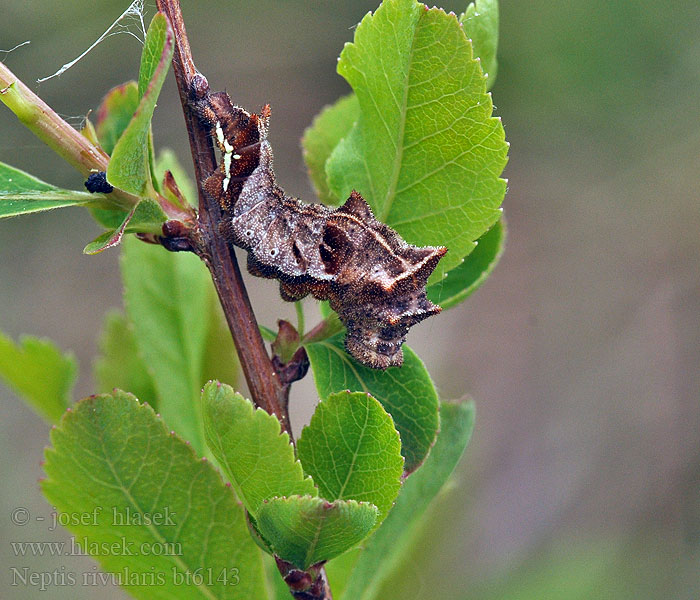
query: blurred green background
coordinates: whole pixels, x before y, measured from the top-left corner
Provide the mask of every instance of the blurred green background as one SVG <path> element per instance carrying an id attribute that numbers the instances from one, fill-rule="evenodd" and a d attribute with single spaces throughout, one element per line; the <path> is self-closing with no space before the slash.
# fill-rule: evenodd
<path id="1" fill-rule="evenodd" d="M 562 1 L 502 2 L 499 75 L 492 94 L 511 146 L 505 207 L 510 229 L 506 255 L 486 285 L 465 304 L 417 327 L 408 340 L 428 364 L 444 399 L 471 395 L 477 400 L 477 429 L 454 482 L 426 522 L 413 555 L 383 593 L 382 598 L 515 599 L 699 599 L 700 588 L 700 206 L 697 180 L 700 163 L 700 6 L 694 2 Z M 254 111 L 268 101 L 273 107 L 271 136 L 278 179 L 289 193 L 313 200 L 297 142 L 319 109 L 349 89 L 335 71 L 336 58 L 353 27 L 377 1 L 183 1 L 183 7 L 195 59 L 214 89 L 226 89 L 237 103 Z M 50 337 L 77 354 L 82 370 L 77 393 L 91 393 L 90 364 L 104 311 L 121 304 L 117 250 L 87 258 L 80 250 L 100 232 L 84 210 L 68 209 L 0 222 L 0 328 L 15 337 L 24 332 Z M 101 0 L 61 2 L 2 0 L 0 50 L 30 39 L 31 43 L 0 59 L 75 126 L 109 88 L 137 75 L 140 46 L 131 36 L 112 37 L 60 78 L 32 85 L 84 50 L 125 9 L 127 2 Z M 75 557 L 15 557 L 8 542 L 66 540 L 67 534 L 34 522 L 22 528 L 10 524 L 11 509 L 21 506 L 40 516 L 50 514 L 36 484 L 48 427 L 5 388 L 0 388 L 3 466 L 0 507 L 2 598 L 37 598 L 38 590 L 11 584 L 10 565 L 41 571 L 91 571 L 92 561 Z M 3 108 L 0 112 L 0 159 L 60 186 L 79 189 L 83 180 L 38 142 Z M 155 111 L 155 144 L 172 147 L 189 168 L 189 153 L 172 76 Z M 261 321 L 270 325 L 293 310 L 275 298 L 273 282 L 249 278 L 251 295 Z M 125 598 L 119 589 L 65 586 L 49 589 L 49 598 Z M 316 399 L 308 379 L 294 391 L 296 429 L 308 419 Z M 448 11 L 463 12 L 465 0 L 441 3 Z"/>

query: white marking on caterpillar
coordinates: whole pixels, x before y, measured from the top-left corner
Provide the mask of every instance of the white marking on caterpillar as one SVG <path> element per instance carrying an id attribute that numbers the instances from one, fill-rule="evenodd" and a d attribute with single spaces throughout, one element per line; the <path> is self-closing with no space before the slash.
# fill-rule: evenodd
<path id="1" fill-rule="evenodd" d="M 223 146 L 225 139 L 224 135 L 223 130 L 219 121 L 217 121 L 216 124 L 216 133 L 217 141 L 220 147 L 224 147 Z"/>
<path id="2" fill-rule="evenodd" d="M 224 159 L 224 167 L 225 177 L 222 185 L 224 193 L 227 191 L 231 178 L 231 152 L 226 152 L 223 157 Z"/>
<path id="3" fill-rule="evenodd" d="M 218 144 L 223 154 L 224 164 L 224 171 L 225 177 L 222 184 L 223 191 L 226 192 L 231 180 L 231 170 L 232 158 L 238 160 L 241 156 L 237 154 L 233 154 L 233 147 L 225 137 L 220 121 L 217 121 L 215 129 Z"/>

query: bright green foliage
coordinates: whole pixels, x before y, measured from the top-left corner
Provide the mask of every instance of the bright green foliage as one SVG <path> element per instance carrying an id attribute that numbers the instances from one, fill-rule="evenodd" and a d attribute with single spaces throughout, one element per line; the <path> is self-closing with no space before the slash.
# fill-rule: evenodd
<path id="1" fill-rule="evenodd" d="M 318 405 L 309 426 L 305 427 L 297 444 L 299 456 L 305 471 L 312 475 L 322 497 L 331 500 L 342 499 L 369 502 L 379 509 L 377 524 L 385 518 L 399 492 L 404 461 L 400 453 L 401 443 L 391 418 L 378 401 L 368 394 L 360 392 L 342 392 L 331 395 Z"/>
<path id="2" fill-rule="evenodd" d="M 139 196 L 153 196 L 159 183 L 152 180 L 153 169 L 152 165 L 151 122 L 157 99 L 164 81 L 173 54 L 172 31 L 164 16 L 159 13 L 154 18 L 148 31 L 142 57 L 138 83 L 129 82 L 110 91 L 103 101 L 98 111 L 97 134 L 105 150 L 112 153 L 107 172 L 107 180 L 113 185 L 123 190 Z M 93 210 L 93 216 L 103 225 L 109 229 L 87 245 L 83 251 L 87 254 L 95 254 L 121 243 L 124 234 L 134 232 L 160 233 L 162 224 L 167 218 L 156 201 L 145 198 L 130 212 L 115 210 Z"/>
<path id="3" fill-rule="evenodd" d="M 438 426 L 438 398 L 432 381 L 423 363 L 409 347 L 403 345 L 404 363 L 400 368 L 392 367 L 382 371 L 365 367 L 352 359 L 345 350 L 343 344 L 343 333 L 306 347 L 319 397 L 326 398 L 332 394 L 343 390 L 362 391 L 372 394 L 391 416 L 400 435 L 402 445 L 401 452 L 405 460 L 405 470 L 409 473 L 413 471 L 422 463 L 435 439 Z"/>
<path id="4" fill-rule="evenodd" d="M 114 148 L 107 172 L 107 179 L 114 186 L 138 196 L 150 196 L 153 192 L 149 154 L 149 141 L 150 125 L 158 96 L 168 71 L 173 52 L 173 35 L 169 24 L 162 13 L 157 13 L 152 22 L 148 31 L 142 56 L 141 71 L 139 77 L 139 93 L 142 94 L 136 112 Z M 150 82 L 147 86 L 143 83 L 146 79 Z"/>
<path id="5" fill-rule="evenodd" d="M 198 406 L 201 387 L 205 382 L 203 375 L 208 329 L 208 311 L 213 287 L 207 269 L 197 257 L 188 253 L 170 253 L 161 248 L 128 238 L 124 241 L 121 265 L 124 284 L 126 313 L 136 332 L 136 346 L 153 379 L 158 397 L 158 406 L 168 425 L 193 444 L 200 454 L 204 449 L 203 433 Z"/>
<path id="6" fill-rule="evenodd" d="M 449 270 L 457 266 L 474 247 L 474 242 L 500 218 L 499 206 L 505 193 L 505 181 L 498 178 L 506 163 L 507 146 L 501 121 L 491 116 L 493 107 L 479 63 L 472 58 L 471 46 L 455 17 L 435 8 L 429 10 L 415 0 L 387 0 L 372 14 L 368 14 L 355 30 L 355 42 L 344 47 L 337 71 L 348 80 L 358 98 L 361 113 L 351 132 L 337 146 L 326 164 L 330 189 L 337 198 L 346 198 L 356 188 L 368 201 L 378 218 L 398 231 L 408 242 L 418 245 L 443 245 L 450 249 L 430 280 L 436 282 Z"/>
<path id="7" fill-rule="evenodd" d="M 151 85 L 159 86 L 156 74 L 163 63 L 167 72 L 170 62 L 168 56 L 169 48 L 172 44 L 172 33 L 168 22 L 163 13 L 157 13 L 149 26 L 141 56 L 138 83 L 138 94 L 139 100 L 143 99 Z"/>
<path id="8" fill-rule="evenodd" d="M 104 194 L 91 194 L 85 191 L 75 191 L 58 188 L 42 181 L 20 170 L 0 162 L 0 218 L 9 217 L 71 206 L 104 203 L 106 199 Z"/>
<path id="9" fill-rule="evenodd" d="M 497 71 L 497 53 L 499 34 L 499 15 L 498 0 L 476 0 L 469 4 L 466 11 L 460 16 L 459 21 L 463 25 L 466 36 L 471 40 L 475 57 L 480 57 L 482 69 L 487 78 L 487 89 L 491 88 L 495 82 Z"/>
<path id="10" fill-rule="evenodd" d="M 100 355 L 94 363 L 94 374 L 98 387 L 98 392 L 107 393 L 114 388 L 129 389 L 140 399 L 158 409 L 158 400 L 150 370 L 139 353 L 133 326 L 123 314 L 117 311 L 110 311 L 106 315 L 100 340 Z M 210 307 L 208 311 L 208 329 L 204 352 L 202 381 L 218 378 L 229 383 L 235 383 L 238 377 L 238 364 L 234 346 L 229 332 L 214 294 L 210 294 Z"/>
<path id="11" fill-rule="evenodd" d="M 277 498 L 266 501 L 262 506 L 258 514 L 257 523 L 261 533 L 270 544 L 275 554 L 299 568 L 304 569 L 321 561 L 333 558 L 359 543 L 373 528 L 377 515 L 377 508 L 371 504 L 338 500 L 331 503 L 321 498 L 306 496 L 294 496 L 287 498 Z"/>
<path id="12" fill-rule="evenodd" d="M 239 374 L 239 362 L 231 334 L 226 322 L 216 293 L 212 290 L 209 296 L 208 323 L 208 331 L 205 345 L 202 376 L 203 382 L 216 379 L 233 386 L 238 380 Z"/>
<path id="13" fill-rule="evenodd" d="M 138 86 L 134 80 L 115 87 L 106 94 L 97 110 L 97 120 L 95 129 L 100 145 L 108 154 L 112 153 L 117 142 L 130 122 L 138 106 L 139 101 Z M 87 245 L 83 252 L 93 254 L 121 242 L 119 231 L 123 233 L 135 215 L 129 211 L 118 209 L 107 210 L 97 208 L 90 211 L 98 223 L 109 229 Z M 161 215 L 159 222 L 163 221 L 165 217 Z"/>
<path id="14" fill-rule="evenodd" d="M 116 230 L 103 232 L 83 248 L 83 253 L 89 255 L 94 255 L 114 246 L 120 244 L 127 226 L 133 215 L 133 211 L 130 211 L 122 223 Z"/>
<path id="15" fill-rule="evenodd" d="M 441 403 L 441 431 L 433 448 L 424 465 L 405 481 L 394 507 L 380 529 L 365 543 L 353 570 L 342 598 L 346 600 L 371 600 L 381 598 L 378 594 L 382 581 L 411 550 L 411 541 L 420 517 L 452 473 L 471 436 L 474 420 L 474 407 L 471 402 L 459 404 Z M 333 565 L 329 565 L 329 576 L 333 582 Z"/>
<path id="16" fill-rule="evenodd" d="M 70 531 L 94 544 L 177 544 L 173 552 L 150 556 L 91 549 L 106 571 L 158 576 L 157 585 L 124 586 L 137 598 L 245 598 L 288 597 L 284 587 L 265 590 L 261 547 L 302 569 L 347 554 L 327 566 L 338 598 L 366 600 L 379 599 L 392 571 L 407 557 L 423 514 L 452 472 L 472 433 L 473 405 L 443 404 L 440 410 L 436 390 L 422 361 L 405 345 L 403 367 L 378 371 L 360 365 L 345 352 L 338 317 L 322 306 L 326 339 L 305 344 L 321 402 L 298 442 L 298 454 L 277 420 L 225 385 L 209 379 L 236 381 L 237 360 L 206 269 L 198 257 L 126 240 L 122 262 L 126 314 L 108 314 L 94 371 L 99 389 L 114 393 L 86 398 L 66 413 L 76 372 L 75 361 L 49 343 L 27 337 L 18 346 L 0 334 L 0 375 L 48 419 L 56 421 L 65 414 L 46 453 L 45 495 L 62 513 L 97 514 L 94 522 L 70 525 Z M 337 69 L 354 91 L 323 111 L 305 133 L 302 143 L 310 177 L 322 202 L 338 205 L 356 188 L 368 200 L 377 218 L 394 228 L 411 244 L 448 246 L 449 252 L 430 281 L 429 298 L 447 308 L 461 302 L 483 282 L 499 260 L 506 232 L 499 207 L 506 189 L 502 174 L 508 149 L 487 90 L 495 79 L 498 26 L 498 0 L 476 0 L 459 19 L 413 0 L 385 0 L 375 13 L 366 15 L 342 53 Z M 76 204 L 86 204 L 106 231 L 84 249 L 93 254 L 120 243 L 127 232 L 159 233 L 166 216 L 156 200 L 159 191 L 177 205 L 182 199 L 160 183 L 170 170 L 187 202 L 196 204 L 197 192 L 172 152 L 163 152 L 155 162 L 150 121 L 173 54 L 173 34 L 165 17 L 158 12 L 147 31 L 138 80 L 110 90 L 99 108 L 96 128 L 85 131 L 112 155 L 106 176 L 111 184 L 142 199 L 129 211 L 110 195 L 62 190 L 0 163 L 0 218 Z M 242 504 L 207 462 L 198 461 L 193 451 L 215 455 Z M 171 522 L 134 522 L 134 516 L 170 514 Z M 128 388 L 163 414 L 163 421 L 148 407 L 114 387 Z M 131 514 L 131 524 L 118 528 L 114 516 Z M 199 583 L 181 578 L 188 571 Z"/>
<path id="17" fill-rule="evenodd" d="M 148 599 L 244 599 L 265 597 L 261 553 L 248 534 L 244 512 L 232 493 L 209 463 L 198 459 L 191 448 L 168 430 L 150 407 L 140 405 L 132 395 L 117 390 L 114 394 L 87 398 L 78 403 L 51 434 L 52 448 L 47 449 L 45 467 L 48 478 L 41 483 L 46 497 L 60 512 L 91 517 L 83 524 L 73 524 L 68 527 L 78 542 L 88 541 L 86 548 L 108 572 L 119 574 L 128 582 L 128 573 L 160 578 L 155 585 L 123 585 L 133 597 Z M 196 574 L 198 569 L 205 581 L 198 584 L 183 577 L 186 573 Z"/>
<path id="18" fill-rule="evenodd" d="M 77 376 L 77 363 L 72 354 L 63 354 L 52 341 L 29 336 L 21 336 L 19 344 L 15 344 L 11 339 L 0 332 L 0 378 L 19 394 L 39 414 L 50 422 L 57 422 L 71 401 L 71 392 Z"/>
<path id="19" fill-rule="evenodd" d="M 91 242 L 87 244 L 83 250 L 84 253 L 90 255 L 99 253 L 109 248 L 120 244 L 125 233 L 146 232 L 158 234 L 162 233 L 162 223 L 166 220 L 166 216 L 160 207 L 154 200 L 144 199 L 128 212 L 99 210 L 99 212 L 104 222 L 108 222 L 113 218 L 118 219 L 124 215 L 120 224 L 113 230 L 104 232 Z"/>
<path id="20" fill-rule="evenodd" d="M 131 120 L 138 107 L 140 96 L 137 83 L 134 81 L 130 81 L 115 87 L 106 94 L 97 110 L 96 131 L 100 144 L 107 154 L 112 154 L 114 147 Z"/>
<path id="21" fill-rule="evenodd" d="M 308 169 L 310 179 L 315 187 L 319 200 L 326 204 L 338 204 L 341 199 L 335 196 L 328 187 L 325 165 L 327 160 L 336 146 L 351 130 L 359 115 L 359 105 L 354 93 L 341 98 L 331 105 L 326 107 L 317 115 L 312 124 L 304 133 L 302 140 L 303 155 Z"/>
<path id="22" fill-rule="evenodd" d="M 152 36 L 147 34 L 141 59 L 138 82 L 138 89 L 139 99 L 143 98 L 152 86 L 154 81 L 158 81 L 157 71 L 162 68 L 162 62 L 167 52 L 173 52 L 169 49 L 170 41 L 168 37 L 170 32 L 166 21 L 160 19 L 163 15 L 159 13 L 151 24 Z M 148 139 L 148 164 L 152 183 L 156 191 L 161 192 L 160 182 L 156 176 L 155 167 L 155 150 L 153 144 L 152 128 L 149 124 Z M 170 58 L 164 67 L 167 75 Z M 155 84 L 161 86 L 162 82 Z"/>
<path id="23" fill-rule="evenodd" d="M 158 401 L 153 382 L 146 364 L 139 354 L 134 330 L 128 321 L 125 315 L 118 311 L 114 310 L 107 313 L 104 320 L 103 329 L 99 341 L 100 355 L 94 363 L 94 376 L 97 384 L 98 392 L 105 393 L 111 392 L 114 388 L 127 389 L 143 402 L 147 402 L 154 408 L 158 408 Z"/>
<path id="24" fill-rule="evenodd" d="M 94 218 L 102 225 L 114 231 L 104 232 L 103 236 L 107 237 L 107 234 L 113 235 L 122 228 L 123 233 L 133 233 L 142 232 L 158 234 L 162 233 L 162 223 L 166 220 L 166 216 L 158 203 L 145 197 L 135 208 L 129 211 L 95 208 L 91 210 Z"/>
<path id="25" fill-rule="evenodd" d="M 237 494 L 249 512 L 256 516 L 264 500 L 278 496 L 305 495 L 317 495 L 313 480 L 305 476 L 301 465 L 296 459 L 287 433 L 282 433 L 280 423 L 277 418 L 260 409 L 255 409 L 251 402 L 234 392 L 231 387 L 215 382 L 210 382 L 205 385 L 202 395 L 202 410 L 207 444 L 230 480 Z"/>
<path id="26" fill-rule="evenodd" d="M 505 220 L 501 219 L 486 233 L 479 238 L 476 249 L 467 256 L 462 264 L 449 272 L 443 280 L 428 286 L 427 293 L 430 300 L 439 305 L 444 309 L 452 307 L 461 302 L 474 292 L 487 278 L 498 263 L 504 249 L 506 233 Z"/>

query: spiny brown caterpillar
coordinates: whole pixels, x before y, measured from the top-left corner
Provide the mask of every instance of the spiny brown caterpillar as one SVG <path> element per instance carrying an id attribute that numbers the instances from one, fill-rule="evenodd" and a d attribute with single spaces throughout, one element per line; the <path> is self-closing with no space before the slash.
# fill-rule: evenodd
<path id="1" fill-rule="evenodd" d="M 405 242 L 397 232 L 375 219 L 371 209 L 359 193 L 353 191 L 346 203 L 337 209 L 318 204 L 307 204 L 286 195 L 275 181 L 271 146 L 266 139 L 270 110 L 266 105 L 258 116 L 234 106 L 226 93 L 220 92 L 192 102 L 201 120 L 206 125 L 222 154 L 221 166 L 205 180 L 204 189 L 220 203 L 225 219 L 222 231 L 232 243 L 248 251 L 248 269 L 253 275 L 280 280 L 281 297 L 289 301 L 299 300 L 309 294 L 320 300 L 327 300 L 347 329 L 345 344 L 349 353 L 365 366 L 383 369 L 403 362 L 401 347 L 411 326 L 440 311 L 426 296 L 425 287 L 428 278 L 446 251 L 445 247 L 416 247 Z"/>

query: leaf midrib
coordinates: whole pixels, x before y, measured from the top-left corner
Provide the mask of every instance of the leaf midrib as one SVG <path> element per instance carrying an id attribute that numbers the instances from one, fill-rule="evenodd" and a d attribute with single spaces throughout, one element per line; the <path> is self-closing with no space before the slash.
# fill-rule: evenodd
<path id="1" fill-rule="evenodd" d="M 365 404 L 365 419 L 359 435 L 359 437 L 352 456 L 352 460 L 347 473 L 345 480 L 342 484 L 338 494 L 338 499 L 344 499 L 344 492 L 347 485 L 351 478 L 354 471 L 355 464 L 359 449 L 362 445 L 369 418 L 370 408 Z"/>
<path id="2" fill-rule="evenodd" d="M 408 99 L 410 74 L 414 53 L 416 36 L 422 15 L 419 15 L 414 28 L 407 60 L 407 66 L 403 91 L 402 105 L 399 107 L 400 111 L 400 120 L 399 129 L 395 145 L 396 149 L 396 153 L 389 187 L 388 187 L 379 219 L 381 222 L 386 223 L 393 203 L 396 189 L 400 175 L 404 148 L 405 129 Z M 382 68 L 384 71 L 384 64 L 382 61 Z"/>
<path id="3" fill-rule="evenodd" d="M 324 525 L 324 518 L 321 518 L 314 534 L 313 538 L 310 542 L 308 550 L 305 555 L 305 565 L 310 564 L 313 556 L 316 551 L 318 544 Z"/>

